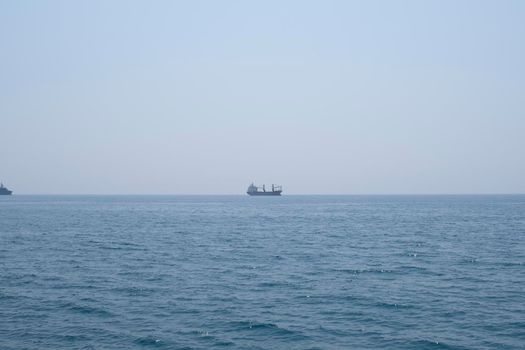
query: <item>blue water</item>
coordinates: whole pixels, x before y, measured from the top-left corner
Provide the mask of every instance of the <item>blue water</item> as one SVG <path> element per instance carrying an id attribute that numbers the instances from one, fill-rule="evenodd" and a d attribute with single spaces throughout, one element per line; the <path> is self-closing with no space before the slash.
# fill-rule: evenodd
<path id="1" fill-rule="evenodd" d="M 0 196 L 0 349 L 448 349 L 525 349 L 525 196 L 284 196 L 280 198 L 259 198 L 240 196 Z"/>

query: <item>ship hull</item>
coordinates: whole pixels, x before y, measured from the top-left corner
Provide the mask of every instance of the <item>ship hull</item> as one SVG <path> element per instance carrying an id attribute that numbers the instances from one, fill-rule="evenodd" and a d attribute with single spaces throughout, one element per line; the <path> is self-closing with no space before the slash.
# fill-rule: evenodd
<path id="1" fill-rule="evenodd" d="M 281 196 L 281 191 L 263 192 L 258 191 L 256 192 L 247 192 L 248 195 L 253 196 Z"/>

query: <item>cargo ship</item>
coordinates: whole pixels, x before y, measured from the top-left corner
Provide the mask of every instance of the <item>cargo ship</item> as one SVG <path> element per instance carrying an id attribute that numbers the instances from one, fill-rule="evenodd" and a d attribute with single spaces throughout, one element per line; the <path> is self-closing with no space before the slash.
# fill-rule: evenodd
<path id="1" fill-rule="evenodd" d="M 8 189 L 5 187 L 4 187 L 3 183 L 0 183 L 0 195 L 11 195 L 12 193 L 12 191 Z"/>
<path id="2" fill-rule="evenodd" d="M 267 191 L 265 185 L 262 185 L 262 187 L 257 187 L 253 182 L 248 188 L 247 193 L 248 195 L 253 196 L 280 196 L 282 192 L 282 186 L 278 186 L 273 184 L 271 186 L 271 191 Z"/>

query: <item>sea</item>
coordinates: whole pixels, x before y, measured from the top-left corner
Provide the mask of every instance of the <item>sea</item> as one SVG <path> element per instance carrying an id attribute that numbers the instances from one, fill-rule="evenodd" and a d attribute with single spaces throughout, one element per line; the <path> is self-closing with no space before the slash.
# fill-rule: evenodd
<path id="1" fill-rule="evenodd" d="M 356 196 L 301 196 L 263 197 L 235 196 L 45 196 L 0 196 L 0 349 L 398 349 L 525 349 L 525 195 Z"/>

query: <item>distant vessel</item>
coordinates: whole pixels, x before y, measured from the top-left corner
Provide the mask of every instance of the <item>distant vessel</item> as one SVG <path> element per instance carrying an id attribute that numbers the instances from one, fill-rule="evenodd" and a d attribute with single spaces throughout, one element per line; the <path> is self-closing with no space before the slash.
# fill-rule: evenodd
<path id="1" fill-rule="evenodd" d="M 0 183 L 0 195 L 11 195 L 12 193 L 12 191 L 8 189 L 5 187 L 4 187 L 3 183 Z"/>
<path id="2" fill-rule="evenodd" d="M 282 192 L 282 186 L 278 186 L 273 184 L 271 186 L 271 191 L 266 191 L 266 189 L 265 185 L 262 186 L 262 190 L 260 190 L 260 187 L 255 186 L 253 182 L 248 188 L 247 193 L 248 195 L 253 196 L 280 196 Z"/>

